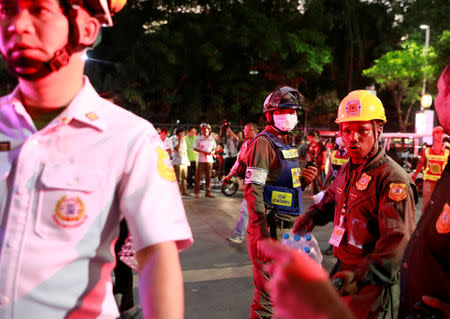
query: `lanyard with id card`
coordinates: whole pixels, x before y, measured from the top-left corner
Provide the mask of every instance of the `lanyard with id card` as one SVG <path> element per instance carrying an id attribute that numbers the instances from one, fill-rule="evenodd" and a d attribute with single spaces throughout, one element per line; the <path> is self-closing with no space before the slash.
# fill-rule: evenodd
<path id="1" fill-rule="evenodd" d="M 333 245 L 334 247 L 338 247 L 345 233 L 344 223 L 345 217 L 345 208 L 342 208 L 341 214 L 339 220 L 339 225 L 335 225 L 333 231 L 329 240 L 329 244 Z"/>

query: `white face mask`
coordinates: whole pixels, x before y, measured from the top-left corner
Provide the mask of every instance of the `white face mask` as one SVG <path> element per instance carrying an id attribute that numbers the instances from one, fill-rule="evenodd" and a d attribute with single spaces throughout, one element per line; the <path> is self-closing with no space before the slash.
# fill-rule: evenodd
<path id="1" fill-rule="evenodd" d="M 297 114 L 281 114 L 277 115 L 273 115 L 274 122 L 274 126 L 282 131 L 290 131 L 295 128 L 296 124 L 298 123 Z"/>

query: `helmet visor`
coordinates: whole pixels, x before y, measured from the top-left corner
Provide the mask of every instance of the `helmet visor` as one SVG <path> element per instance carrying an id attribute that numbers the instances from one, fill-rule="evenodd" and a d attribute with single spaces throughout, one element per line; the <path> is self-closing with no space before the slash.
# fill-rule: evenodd
<path id="1" fill-rule="evenodd" d="M 278 109 L 284 109 L 288 108 L 299 109 L 303 102 L 303 96 L 296 90 L 287 86 L 283 86 L 285 87 L 281 87 L 274 91 L 266 105 L 265 111 L 270 111 Z"/>

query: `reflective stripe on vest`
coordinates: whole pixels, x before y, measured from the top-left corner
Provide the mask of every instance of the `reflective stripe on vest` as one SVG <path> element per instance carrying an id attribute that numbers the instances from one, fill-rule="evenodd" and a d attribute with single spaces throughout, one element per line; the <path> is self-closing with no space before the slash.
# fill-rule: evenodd
<path id="1" fill-rule="evenodd" d="M 337 150 L 334 150 L 331 156 L 331 164 L 333 165 L 337 165 L 341 166 L 348 162 L 349 158 L 349 157 L 346 158 L 336 157 L 337 155 Z"/>
<path id="2" fill-rule="evenodd" d="M 444 169 L 447 163 L 450 151 L 446 148 L 443 155 L 430 154 L 430 148 L 426 148 L 425 151 L 426 162 L 426 166 L 423 172 L 423 179 L 430 181 L 435 181 L 439 180 Z"/>

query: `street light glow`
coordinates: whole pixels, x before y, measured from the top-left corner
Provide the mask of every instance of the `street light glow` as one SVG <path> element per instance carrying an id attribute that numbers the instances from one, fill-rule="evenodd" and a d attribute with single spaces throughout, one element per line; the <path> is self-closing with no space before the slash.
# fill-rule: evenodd
<path id="1" fill-rule="evenodd" d="M 422 96 L 425 94 L 426 90 L 426 75 L 427 59 L 429 43 L 430 31 L 430 26 L 428 25 L 422 24 L 424 25 L 420 25 L 420 28 L 424 30 L 425 30 L 425 48 L 424 55 L 425 59 L 424 72 L 423 82 L 422 89 Z"/>

